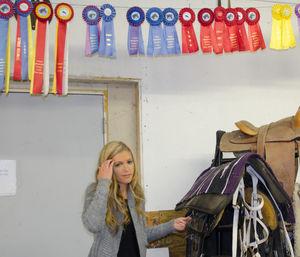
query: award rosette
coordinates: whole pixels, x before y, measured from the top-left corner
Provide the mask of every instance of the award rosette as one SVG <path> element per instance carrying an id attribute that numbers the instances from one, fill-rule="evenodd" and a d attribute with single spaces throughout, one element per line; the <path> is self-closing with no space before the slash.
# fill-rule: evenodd
<path id="1" fill-rule="evenodd" d="M 262 50 L 266 48 L 264 40 L 259 23 L 260 17 L 259 11 L 255 8 L 248 8 L 246 11 L 247 16 L 246 17 L 246 21 L 248 24 L 248 37 L 249 41 L 250 51 L 256 51 L 260 48 Z"/>
<path id="2" fill-rule="evenodd" d="M 295 7 L 295 13 L 297 17 L 298 23 L 298 30 L 300 35 L 300 4 L 297 4 Z"/>
<path id="3" fill-rule="evenodd" d="M 0 0 L 0 95 L 4 87 L 7 94 L 9 89 L 10 71 L 10 24 L 9 19 L 13 16 L 15 11 L 14 8 L 14 4 L 9 0 Z"/>
<path id="4" fill-rule="evenodd" d="M 45 2 L 39 2 L 34 7 L 33 12 L 36 18 L 36 22 L 35 29 L 36 27 L 35 38 L 34 54 L 33 61 L 33 73 L 31 82 L 30 93 L 33 94 L 40 94 L 43 92 L 44 95 L 47 95 L 49 90 L 49 41 L 48 43 L 49 36 L 49 32 L 47 28 L 48 24 L 48 21 L 50 21 L 53 15 L 53 11 L 52 7 L 49 3 Z"/>
<path id="5" fill-rule="evenodd" d="M 195 20 L 195 14 L 193 10 L 189 8 L 183 8 L 179 13 L 179 19 L 182 25 L 182 53 L 191 53 L 196 52 L 200 49 L 199 48 L 196 36 L 194 31 L 193 24 Z"/>
<path id="6" fill-rule="evenodd" d="M 270 44 L 270 48 L 279 50 L 282 49 L 282 7 L 284 7 L 280 4 L 275 4 L 272 8 L 272 28 Z"/>
<path id="7" fill-rule="evenodd" d="M 248 51 L 250 50 L 249 43 L 246 30 L 244 25 L 246 18 L 246 12 L 244 9 L 240 8 L 235 8 L 236 11 L 238 15 L 237 26 L 238 32 L 239 38 L 238 36 L 239 42 L 239 51 Z"/>
<path id="8" fill-rule="evenodd" d="M 115 58 L 116 56 L 116 51 L 115 40 L 114 29 L 113 18 L 115 17 L 116 13 L 115 9 L 112 5 L 108 4 L 103 4 L 100 9 L 100 13 L 102 20 L 102 27 L 99 46 L 98 53 L 101 56 L 105 56 Z"/>
<path id="9" fill-rule="evenodd" d="M 146 18 L 149 24 L 150 24 L 149 31 L 148 42 L 147 51 L 147 55 L 150 56 L 166 55 L 167 54 L 166 43 L 164 39 L 164 35 L 163 30 L 161 24 L 164 18 L 163 13 L 160 8 L 153 7 L 148 10 L 146 14 Z"/>
<path id="10" fill-rule="evenodd" d="M 145 54 L 144 47 L 144 43 L 142 34 L 141 25 L 144 21 L 145 19 L 145 15 L 143 10 L 139 7 L 136 6 L 129 9 L 126 16 L 129 24 L 128 33 L 128 40 L 127 42 L 129 55 L 135 55 L 139 54 L 143 55 Z"/>
<path id="11" fill-rule="evenodd" d="M 31 20 L 29 15 L 32 13 L 33 8 L 33 4 L 28 0 L 17 0 L 15 3 L 15 8 L 17 15 L 17 32 L 16 36 L 15 57 L 13 79 L 16 80 L 27 80 L 31 78 L 32 72 L 32 48 L 33 50 L 32 41 L 32 37 Z"/>
<path id="12" fill-rule="evenodd" d="M 171 55 L 177 55 L 181 53 L 181 50 L 175 25 L 177 23 L 178 19 L 178 14 L 176 10 L 172 8 L 165 8 L 163 12 L 163 17 L 164 17 L 163 21 L 164 25 L 164 37 L 166 41 L 166 45 L 168 54 Z"/>
<path id="13" fill-rule="evenodd" d="M 59 95 L 66 95 L 68 92 L 68 22 L 72 20 L 74 13 L 73 9 L 70 4 L 65 3 L 61 3 L 56 6 L 55 11 L 55 15 L 57 19 L 56 33 L 55 48 L 55 65 L 53 82 L 53 86 L 52 93 Z"/>
<path id="14" fill-rule="evenodd" d="M 217 43 L 218 48 L 214 49 L 215 54 L 219 54 L 223 53 L 223 48 L 225 51 L 226 52 L 231 52 L 230 42 L 227 34 L 227 30 L 225 28 L 225 21 L 224 23 L 225 17 L 225 9 L 222 7 L 220 6 L 214 9 L 215 22 L 214 23 L 214 29 L 216 37 Z"/>
<path id="15" fill-rule="evenodd" d="M 200 32 L 200 45 L 203 53 L 211 53 L 213 48 L 214 48 L 216 52 L 220 51 L 216 48 L 218 47 L 215 33 L 212 27 L 212 24 L 214 20 L 214 12 L 210 9 L 206 8 L 202 8 L 198 13 L 198 21 L 199 21 L 201 25 Z"/>
<path id="16" fill-rule="evenodd" d="M 100 28 L 99 23 L 101 18 L 100 14 L 100 10 L 95 6 L 91 5 L 84 7 L 82 14 L 83 19 L 87 24 L 86 35 L 85 50 L 85 54 L 86 56 L 90 56 L 97 52 L 98 51 L 100 36 Z"/>
<path id="17" fill-rule="evenodd" d="M 282 47 L 283 49 L 287 49 L 291 47 L 295 47 L 296 46 L 296 42 L 292 26 L 291 21 L 292 12 L 292 8 L 288 5 L 283 5 L 282 10 Z"/>
<path id="18" fill-rule="evenodd" d="M 235 9 L 231 8 L 227 8 L 225 11 L 225 22 L 228 33 L 229 41 L 230 39 L 231 52 L 239 51 L 239 37 L 238 33 L 237 26 L 238 15 Z"/>

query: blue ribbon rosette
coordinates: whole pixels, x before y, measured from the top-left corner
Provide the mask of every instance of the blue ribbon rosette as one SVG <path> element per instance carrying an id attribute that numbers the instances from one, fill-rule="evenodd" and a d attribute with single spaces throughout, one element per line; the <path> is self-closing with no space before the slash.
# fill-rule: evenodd
<path id="1" fill-rule="evenodd" d="M 145 17 L 144 11 L 139 7 L 136 7 L 136 6 L 129 9 L 126 16 L 129 24 L 128 33 L 128 40 L 127 42 L 129 55 L 135 55 L 139 54 L 144 55 L 144 45 L 142 33 L 140 24 L 141 25 L 144 21 Z"/>
<path id="2" fill-rule="evenodd" d="M 13 2 L 9 0 L 1 0 L 0 3 L 0 93 L 1 93 L 4 87 L 4 80 L 7 87 L 9 80 L 9 67 L 8 67 L 10 63 L 10 38 L 9 19 L 13 16 L 15 11 Z"/>
<path id="3" fill-rule="evenodd" d="M 164 37 L 166 41 L 166 43 L 167 51 L 169 55 L 177 55 L 181 53 L 181 50 L 176 30 L 175 25 L 178 20 L 178 14 L 176 10 L 172 8 L 165 8 L 163 12 L 164 33 Z"/>
<path id="4" fill-rule="evenodd" d="M 86 37 L 85 50 L 85 54 L 86 56 L 90 56 L 98 51 L 99 46 L 100 34 L 100 29 L 99 22 L 101 18 L 100 13 L 100 11 L 96 6 L 90 5 L 84 8 L 82 12 L 82 16 L 84 20 L 87 24 Z"/>
<path id="5" fill-rule="evenodd" d="M 28 26 L 29 18 L 28 16 L 32 13 L 33 9 L 33 4 L 28 0 L 17 0 L 15 3 L 15 8 L 17 15 L 17 35 L 15 53 L 15 62 L 13 78 L 15 80 L 27 80 L 29 77 L 28 73 L 29 71 L 29 60 L 29 40 L 28 42 L 29 37 L 29 33 L 32 33 L 31 28 L 28 32 Z"/>
<path id="6" fill-rule="evenodd" d="M 164 33 L 161 24 L 164 18 L 163 13 L 159 8 L 153 7 L 148 10 L 146 14 L 146 18 L 150 25 L 149 32 L 148 40 L 147 55 L 150 56 L 167 55 L 167 51 L 166 44 L 164 37 Z"/>
<path id="7" fill-rule="evenodd" d="M 114 29 L 113 18 L 115 17 L 116 13 L 115 9 L 112 5 L 108 4 L 105 4 L 101 6 L 100 10 L 100 14 L 103 20 L 99 46 L 98 52 L 100 56 L 106 56 L 115 58 L 116 56 L 116 49 L 115 42 Z"/>

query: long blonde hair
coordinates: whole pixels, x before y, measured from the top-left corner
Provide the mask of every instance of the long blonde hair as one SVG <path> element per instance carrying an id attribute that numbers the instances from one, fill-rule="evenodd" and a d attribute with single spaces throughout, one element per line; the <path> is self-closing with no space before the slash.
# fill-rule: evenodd
<path id="1" fill-rule="evenodd" d="M 128 185 L 132 194 L 135 199 L 135 206 L 137 211 L 141 219 L 145 214 L 142 208 L 143 201 L 145 201 L 144 194 L 141 184 L 141 176 L 140 171 L 136 163 L 132 150 L 124 143 L 120 141 L 111 141 L 104 146 L 100 154 L 98 162 L 98 167 L 104 162 L 109 159 L 111 159 L 118 154 L 124 151 L 126 151 L 131 154 L 134 166 L 134 174 L 132 180 Z M 122 225 L 129 223 L 130 220 L 129 215 L 125 201 L 121 195 L 120 190 L 115 176 L 113 172 L 112 180 L 108 197 L 106 219 L 106 223 L 109 228 L 116 233 L 118 232 L 119 226 L 116 216 L 114 214 L 115 210 L 121 212 L 124 216 L 122 223 Z M 98 168 L 96 172 L 96 182 L 97 180 Z"/>

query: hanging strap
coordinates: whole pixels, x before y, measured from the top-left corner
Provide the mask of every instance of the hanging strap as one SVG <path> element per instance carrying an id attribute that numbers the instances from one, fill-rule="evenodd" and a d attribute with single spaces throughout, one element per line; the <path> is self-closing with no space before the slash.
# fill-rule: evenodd
<path id="1" fill-rule="evenodd" d="M 300 184 L 300 142 L 298 141 L 297 140 L 298 154 L 298 168 L 296 176 L 295 183 Z M 300 191 L 299 193 L 298 191 L 299 197 L 300 195 L 300 194 L 299 195 Z"/>
<path id="2" fill-rule="evenodd" d="M 258 246 L 268 240 L 269 232 L 267 227 L 262 221 L 262 215 L 261 210 L 264 204 L 264 200 L 262 196 L 257 193 L 258 178 L 251 174 L 252 181 L 252 185 L 253 191 L 251 195 L 251 202 L 250 206 L 245 199 L 245 194 L 244 189 L 240 191 L 245 209 L 244 208 L 245 214 L 243 226 L 243 237 L 240 232 L 241 256 L 247 256 L 247 250 L 249 249 L 253 254 L 253 256 L 259 257 L 260 255 L 258 250 Z M 262 227 L 265 232 L 264 237 L 260 239 L 257 232 L 257 226 L 258 224 Z M 250 236 L 252 231 L 254 231 L 254 241 L 251 242 Z"/>
<path id="3" fill-rule="evenodd" d="M 258 134 L 257 137 L 257 153 L 262 156 L 261 157 L 265 159 L 265 142 L 268 129 L 270 125 L 270 123 L 259 128 Z"/>
<path id="4" fill-rule="evenodd" d="M 266 184 L 264 180 L 255 170 L 252 166 L 248 166 L 246 169 L 247 173 L 248 173 L 252 176 L 253 175 L 255 175 L 264 186 L 272 200 L 272 201 L 276 208 L 279 214 L 280 220 L 281 218 L 282 225 L 284 232 L 285 237 L 288 249 L 289 249 L 291 256 L 292 257 L 294 257 L 294 253 L 293 249 L 285 224 L 282 213 L 278 205 L 269 189 Z"/>
<path id="5" fill-rule="evenodd" d="M 231 8 L 231 0 L 228 0 L 228 8 Z"/>
<path id="6" fill-rule="evenodd" d="M 236 257 L 237 256 L 237 252 L 238 234 L 238 227 L 239 213 L 240 207 L 237 203 L 239 193 L 244 191 L 244 183 L 243 179 L 241 179 L 238 186 L 235 191 L 233 195 L 232 205 L 234 210 L 233 222 L 232 237 L 232 257 Z"/>

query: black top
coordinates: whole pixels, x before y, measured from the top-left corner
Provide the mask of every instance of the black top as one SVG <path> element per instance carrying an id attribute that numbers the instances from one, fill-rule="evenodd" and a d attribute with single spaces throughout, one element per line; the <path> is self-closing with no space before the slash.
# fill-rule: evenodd
<path id="1" fill-rule="evenodd" d="M 122 235 L 118 253 L 117 257 L 140 257 L 139 249 L 138 245 L 137 240 L 135 229 L 133 224 L 131 215 L 129 209 L 127 200 L 126 199 L 127 208 L 130 220 L 130 222 L 129 223 L 124 225 L 124 229 Z"/>

